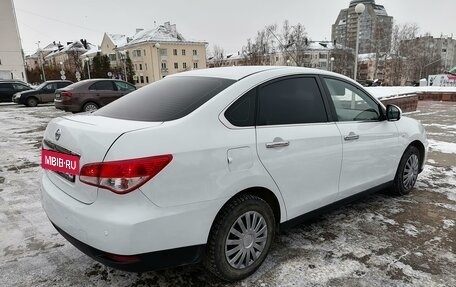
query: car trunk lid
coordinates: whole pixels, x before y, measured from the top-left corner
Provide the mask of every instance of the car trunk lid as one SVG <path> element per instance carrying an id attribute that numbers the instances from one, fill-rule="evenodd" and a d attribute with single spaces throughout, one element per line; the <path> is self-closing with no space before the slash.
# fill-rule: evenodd
<path id="1" fill-rule="evenodd" d="M 80 168 L 88 163 L 103 162 L 105 155 L 111 146 L 121 135 L 129 132 L 161 125 L 161 122 L 144 122 L 123 120 L 85 114 L 86 115 L 80 115 L 57 118 L 51 121 L 48 125 L 46 129 L 43 141 L 43 148 L 45 149 L 78 156 Z M 44 170 L 49 178 L 57 187 L 70 196 L 77 200 L 86 204 L 91 204 L 96 200 L 97 196 L 98 188 L 84 183 L 80 182 L 78 176 L 74 176 L 49 170 Z"/>

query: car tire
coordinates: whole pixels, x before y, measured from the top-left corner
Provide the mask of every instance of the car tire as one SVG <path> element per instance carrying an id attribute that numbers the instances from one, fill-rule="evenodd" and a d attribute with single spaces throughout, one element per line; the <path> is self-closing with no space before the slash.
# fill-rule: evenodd
<path id="1" fill-rule="evenodd" d="M 393 184 L 392 191 L 393 195 L 405 195 L 409 193 L 413 188 L 416 182 L 419 171 L 420 161 L 420 154 L 418 149 L 413 146 L 409 146 L 404 153 L 399 164 Z"/>
<path id="2" fill-rule="evenodd" d="M 217 216 L 211 229 L 207 245 L 207 250 L 204 264 L 209 271 L 221 279 L 228 281 L 233 281 L 240 280 L 247 277 L 256 271 L 265 259 L 268 253 L 276 231 L 276 224 L 273 211 L 267 202 L 259 197 L 248 194 L 244 194 L 233 199 L 226 204 Z"/>
<path id="3" fill-rule="evenodd" d="M 96 103 L 92 102 L 88 102 L 83 105 L 82 111 L 85 112 L 91 112 L 96 111 L 99 107 Z"/>
<path id="4" fill-rule="evenodd" d="M 38 99 L 34 97 L 30 97 L 28 98 L 27 98 L 26 102 L 26 106 L 31 107 L 36 107 L 38 104 Z"/>

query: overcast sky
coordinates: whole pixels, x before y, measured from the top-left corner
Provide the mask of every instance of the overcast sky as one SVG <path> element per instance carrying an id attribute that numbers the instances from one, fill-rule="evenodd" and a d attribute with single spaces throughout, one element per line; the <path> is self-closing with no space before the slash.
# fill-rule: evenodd
<path id="1" fill-rule="evenodd" d="M 220 45 L 227 52 L 235 52 L 241 49 L 248 39 L 254 37 L 257 31 L 269 24 L 280 24 L 287 18 L 291 24 L 303 23 L 311 40 L 331 40 L 331 26 L 335 21 L 341 8 L 348 7 L 350 0 L 284 0 L 280 1 L 258 0 L 232 0 L 228 1 L 206 0 L 176 0 L 162 1 L 148 0 L 78 0 L 74 1 L 62 0 L 13 0 L 15 7 L 22 44 L 26 54 L 32 54 L 37 48 L 36 42 L 40 41 L 41 47 L 53 41 L 65 42 L 83 38 L 99 46 L 104 32 L 130 35 L 134 34 L 136 28 L 154 28 L 154 20 L 158 25 L 170 20 L 187 39 L 206 40 L 211 47 L 215 44 Z M 395 23 L 417 23 L 421 33 L 429 32 L 435 36 L 454 34 L 452 38 L 456 38 L 456 24 L 455 20 L 456 0 L 436 0 L 432 1 L 416 0 L 377 0 L 376 3 L 384 5 L 389 15 L 394 17 Z"/>

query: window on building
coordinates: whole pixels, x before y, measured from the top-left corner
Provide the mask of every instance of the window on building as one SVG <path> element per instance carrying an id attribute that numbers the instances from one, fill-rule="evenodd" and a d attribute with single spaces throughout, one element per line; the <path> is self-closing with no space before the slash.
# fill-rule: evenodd
<path id="1" fill-rule="evenodd" d="M 184 62 L 183 65 L 183 69 L 186 69 L 187 67 L 187 63 Z"/>
<path id="2" fill-rule="evenodd" d="M 144 64 L 145 70 L 147 70 L 147 63 Z"/>
<path id="3" fill-rule="evenodd" d="M 173 49 L 173 55 L 175 55 L 176 57 L 177 53 L 177 49 Z"/>
<path id="4" fill-rule="evenodd" d="M 198 68 L 198 63 L 193 63 L 193 68 L 196 69 Z"/>
<path id="5" fill-rule="evenodd" d="M 196 56 L 197 54 L 197 50 L 193 50 L 193 55 Z"/>
<path id="6" fill-rule="evenodd" d="M 327 59 L 327 54 L 323 53 L 319 53 L 319 58 L 322 59 Z"/>
<path id="7" fill-rule="evenodd" d="M 144 49 L 143 51 L 143 55 L 146 56 L 146 50 Z"/>
<path id="8" fill-rule="evenodd" d="M 135 70 L 138 70 L 137 64 L 135 64 Z"/>
<path id="9" fill-rule="evenodd" d="M 182 55 L 185 56 L 186 54 L 186 50 L 184 49 L 182 49 Z"/>
<path id="10" fill-rule="evenodd" d="M 178 63 L 174 63 L 174 68 L 177 69 L 178 69 Z"/>
<path id="11" fill-rule="evenodd" d="M 117 54 L 109 54 L 109 57 L 110 61 L 116 61 L 117 60 L 116 55 Z"/>
<path id="12" fill-rule="evenodd" d="M 162 62 L 161 64 L 161 68 L 164 69 L 168 68 L 167 67 L 167 66 L 166 62 Z"/>
<path id="13" fill-rule="evenodd" d="M 149 77 L 148 76 L 144 77 L 146 78 L 146 83 L 149 83 Z"/>
<path id="14" fill-rule="evenodd" d="M 139 64 L 139 70 L 142 70 L 142 64 Z"/>
<path id="15" fill-rule="evenodd" d="M 163 56 L 167 56 L 167 49 L 160 49 L 160 55 Z"/>
<path id="16" fill-rule="evenodd" d="M 144 83 L 144 76 L 140 76 L 140 83 Z"/>

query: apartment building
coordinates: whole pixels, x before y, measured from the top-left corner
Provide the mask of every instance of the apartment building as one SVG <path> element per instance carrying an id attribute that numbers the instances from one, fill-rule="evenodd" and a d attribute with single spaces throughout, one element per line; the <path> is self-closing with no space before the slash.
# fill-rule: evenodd
<path id="1" fill-rule="evenodd" d="M 104 33 L 103 38 L 101 44 L 101 53 L 104 55 L 108 55 L 110 62 L 111 67 L 122 67 L 123 63 L 124 55 L 116 48 L 124 46 L 127 44 L 127 35 L 117 34 Z M 137 29 L 137 33 L 143 29 Z"/>
<path id="2" fill-rule="evenodd" d="M 364 53 L 383 52 L 388 51 L 390 47 L 393 23 L 393 17 L 389 16 L 384 6 L 376 4 L 375 0 L 352 0 L 349 5 L 349 7 L 341 10 L 335 22 L 332 26 L 332 41 L 336 41 L 336 43 L 355 49 L 356 44 L 357 32 L 359 32 L 359 53 L 363 54 Z M 363 3 L 365 6 L 365 11 L 360 16 L 355 12 L 355 8 L 358 3 Z M 360 30 L 357 31 L 358 18 L 360 18 Z"/>
<path id="3" fill-rule="evenodd" d="M 123 53 L 127 53 L 132 61 L 135 73 L 136 86 L 140 87 L 163 78 L 168 75 L 190 70 L 197 69 L 206 68 L 206 48 L 207 42 L 186 40 L 177 30 L 175 24 L 171 24 L 167 22 L 155 28 L 148 30 L 137 29 L 137 33 L 131 37 L 127 37 L 124 45 L 116 45 L 115 52 Z"/>

